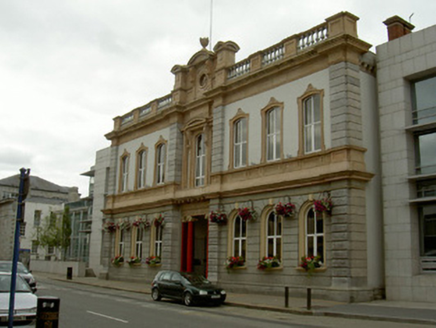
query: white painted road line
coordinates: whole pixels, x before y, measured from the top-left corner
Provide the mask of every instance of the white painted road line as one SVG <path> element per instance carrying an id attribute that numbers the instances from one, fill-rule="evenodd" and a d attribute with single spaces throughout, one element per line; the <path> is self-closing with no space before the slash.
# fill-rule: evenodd
<path id="1" fill-rule="evenodd" d="M 99 316 L 107 318 L 113 320 L 124 323 L 128 323 L 128 321 L 113 317 L 98 313 L 90 311 L 87 311 L 87 313 L 93 314 Z"/>

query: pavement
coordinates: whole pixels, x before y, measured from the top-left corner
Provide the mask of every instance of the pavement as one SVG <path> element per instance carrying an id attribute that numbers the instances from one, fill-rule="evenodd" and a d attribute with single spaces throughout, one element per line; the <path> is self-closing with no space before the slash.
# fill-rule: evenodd
<path id="1" fill-rule="evenodd" d="M 317 299 L 312 299 L 310 309 L 307 308 L 307 299 L 303 298 L 289 297 L 287 308 L 285 305 L 285 297 L 275 295 L 234 293 L 227 291 L 227 297 L 225 305 L 273 311 L 284 312 L 303 315 L 326 316 L 330 316 L 381 321 L 421 324 L 436 326 L 436 303 L 405 302 L 382 300 L 358 303 L 346 303 Z M 148 284 L 125 281 L 109 280 L 105 280 L 92 277 L 73 277 L 70 281 L 65 276 L 40 272 L 33 272 L 37 279 L 42 278 L 55 280 L 78 284 L 90 285 L 100 287 L 146 294 L 150 294 L 150 287 Z"/>

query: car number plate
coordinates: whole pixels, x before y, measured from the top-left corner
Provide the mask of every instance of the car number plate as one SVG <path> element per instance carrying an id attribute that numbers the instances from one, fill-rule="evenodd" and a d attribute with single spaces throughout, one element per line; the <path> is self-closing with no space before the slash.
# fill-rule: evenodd
<path id="1" fill-rule="evenodd" d="M 220 298 L 220 295 L 212 295 L 211 297 L 212 299 L 216 299 Z"/>

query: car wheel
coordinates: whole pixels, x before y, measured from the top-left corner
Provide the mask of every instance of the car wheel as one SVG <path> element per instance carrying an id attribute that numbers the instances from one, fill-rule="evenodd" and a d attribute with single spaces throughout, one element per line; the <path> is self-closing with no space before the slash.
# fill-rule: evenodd
<path id="1" fill-rule="evenodd" d="M 193 305 L 193 297 L 191 293 L 187 292 L 183 295 L 183 301 L 186 306 L 190 306 Z"/>
<path id="2" fill-rule="evenodd" d="M 155 287 L 152 291 L 151 295 L 153 300 L 156 301 L 160 301 L 161 299 L 161 295 L 158 289 L 156 288 Z"/>

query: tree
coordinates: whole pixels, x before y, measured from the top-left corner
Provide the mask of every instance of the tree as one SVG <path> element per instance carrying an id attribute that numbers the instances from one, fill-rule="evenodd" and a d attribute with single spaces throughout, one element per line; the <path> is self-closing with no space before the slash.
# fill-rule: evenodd
<path id="1" fill-rule="evenodd" d="M 71 222 L 69 210 L 69 206 L 65 206 L 62 217 L 62 221 L 59 224 L 57 215 L 52 211 L 49 216 L 44 218 L 44 224 L 38 228 L 37 232 L 39 244 L 43 247 L 54 247 L 58 252 L 60 251 L 62 255 L 62 259 L 66 259 L 66 253 L 70 245 L 70 239 L 72 231 L 71 226 Z"/>

